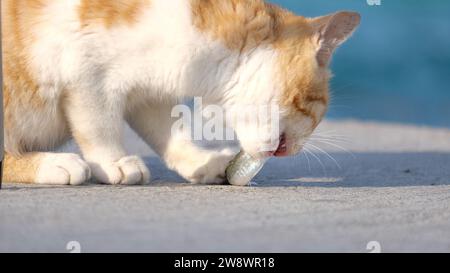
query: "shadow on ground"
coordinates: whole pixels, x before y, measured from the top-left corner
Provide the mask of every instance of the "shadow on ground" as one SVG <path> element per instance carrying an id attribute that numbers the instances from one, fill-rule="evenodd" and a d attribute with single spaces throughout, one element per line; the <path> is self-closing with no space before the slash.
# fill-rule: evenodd
<path id="1" fill-rule="evenodd" d="M 356 153 L 352 155 L 341 153 L 330 153 L 330 157 L 326 156 L 321 156 L 317 158 L 311 158 L 302 157 L 279 159 L 272 159 L 255 180 L 261 186 L 270 187 L 291 186 L 314 187 L 393 187 L 450 185 L 450 154 L 446 153 Z"/>
<path id="2" fill-rule="evenodd" d="M 348 251 L 365 253 L 367 242 L 376 240 L 382 243 L 384 251 L 449 251 L 449 212 L 448 208 L 450 177 L 450 154 L 438 153 L 357 153 L 353 156 L 342 153 L 331 153 L 341 168 L 329 157 L 319 156 L 320 161 L 301 157 L 270 160 L 255 180 L 259 186 L 245 188 L 228 186 L 191 186 L 174 173 L 168 171 L 158 158 L 146 158 L 155 180 L 150 186 L 124 187 L 93 185 L 79 187 L 52 187 L 8 184 L 0 194 L 0 223 L 0 252 L 65 252 L 67 242 L 75 240 L 82 244 L 84 252 L 297 252 Z"/>
<path id="3" fill-rule="evenodd" d="M 450 153 L 356 153 L 352 154 L 344 153 L 330 153 L 329 156 L 324 155 L 310 156 L 303 156 L 287 158 L 274 158 L 269 161 L 261 172 L 254 180 L 254 187 L 321 187 L 325 188 L 336 187 L 394 187 L 450 185 Z M 152 181 L 150 187 L 185 186 L 192 186 L 175 173 L 167 169 L 161 160 L 156 157 L 150 157 L 145 159 L 152 172 Z M 43 186 L 28 188 L 33 190 L 57 188 L 65 188 L 57 186 Z M 11 191 L 24 189 L 19 185 L 11 186 L 4 190 Z M 105 187 L 103 185 L 92 183 L 82 187 Z"/>
<path id="4" fill-rule="evenodd" d="M 450 153 L 356 153 L 352 154 L 344 153 L 330 153 L 330 156 L 322 155 L 317 155 L 318 158 L 302 156 L 290 158 L 275 158 L 270 160 L 261 172 L 255 179 L 258 187 L 395 187 L 418 186 L 450 185 Z M 157 185 L 164 185 L 166 180 L 183 184 L 183 179 L 166 169 L 158 158 L 148 158 L 147 161 L 151 168 Z"/>

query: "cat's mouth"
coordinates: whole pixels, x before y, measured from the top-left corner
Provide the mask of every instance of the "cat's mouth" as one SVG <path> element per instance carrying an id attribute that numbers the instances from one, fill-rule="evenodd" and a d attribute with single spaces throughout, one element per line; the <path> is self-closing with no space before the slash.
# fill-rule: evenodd
<path id="1" fill-rule="evenodd" d="M 283 133 L 280 137 L 279 146 L 278 144 L 277 150 L 275 150 L 272 154 L 273 156 L 278 157 L 283 157 L 288 156 L 288 151 L 287 146 L 286 135 Z"/>

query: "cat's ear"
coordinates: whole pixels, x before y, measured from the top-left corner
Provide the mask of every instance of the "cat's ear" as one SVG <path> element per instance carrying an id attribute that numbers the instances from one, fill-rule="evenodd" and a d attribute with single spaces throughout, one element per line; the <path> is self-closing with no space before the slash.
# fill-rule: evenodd
<path id="1" fill-rule="evenodd" d="M 347 40 L 353 33 L 359 25 L 361 20 L 361 15 L 355 12 L 342 11 L 326 16 L 310 19 L 310 23 L 314 30 L 318 45 L 317 59 L 320 66 L 327 66 L 331 59 L 332 55 L 336 48 Z"/>

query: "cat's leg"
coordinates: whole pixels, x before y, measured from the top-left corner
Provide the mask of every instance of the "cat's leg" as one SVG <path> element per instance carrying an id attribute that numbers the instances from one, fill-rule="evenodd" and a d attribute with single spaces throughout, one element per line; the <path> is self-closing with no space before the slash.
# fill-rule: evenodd
<path id="1" fill-rule="evenodd" d="M 65 117 L 58 104 L 54 101 L 50 101 L 31 104 L 25 103 L 37 98 L 27 97 L 21 97 L 10 93 L 11 88 L 4 88 L 6 97 L 13 98 L 5 106 L 5 128 L 4 132 L 5 148 L 4 168 L 3 171 L 5 181 L 17 183 L 29 183 L 63 185 L 78 185 L 83 183 L 90 179 L 91 173 L 89 168 L 86 162 L 82 160 L 80 156 L 75 154 L 44 152 L 45 151 L 51 151 L 63 144 L 70 138 L 70 134 Z M 35 94 L 30 91 L 22 94 Z"/>
<path id="2" fill-rule="evenodd" d="M 225 169 L 237 152 L 230 149 L 226 149 L 219 151 L 213 151 L 204 149 L 194 144 L 192 141 L 185 138 L 180 134 L 172 133 L 172 127 L 176 119 L 172 118 L 171 114 L 174 104 L 157 104 L 143 106 L 128 115 L 128 121 L 130 125 L 161 157 L 169 168 L 177 172 L 184 178 L 192 183 L 201 184 L 222 184 L 226 181 L 225 174 Z"/>
<path id="3" fill-rule="evenodd" d="M 128 156 L 123 146 L 123 132 L 125 123 L 123 113 L 124 103 L 127 99 L 121 98 L 117 95 L 113 98 L 108 98 L 99 92 L 74 92 L 69 94 L 64 104 L 64 109 L 68 119 L 72 133 L 84 156 L 91 169 L 93 176 L 102 183 L 111 184 L 134 185 L 148 183 L 150 180 L 150 173 L 142 159 L 137 156 Z"/>
<path id="4" fill-rule="evenodd" d="M 79 185 L 90 179 L 91 174 L 88 166 L 78 155 L 74 154 L 46 153 L 37 152 L 33 153 L 26 153 L 20 157 L 16 157 L 6 153 L 4 162 L 3 179 L 8 182 L 21 183 L 52 184 L 55 185 Z"/>

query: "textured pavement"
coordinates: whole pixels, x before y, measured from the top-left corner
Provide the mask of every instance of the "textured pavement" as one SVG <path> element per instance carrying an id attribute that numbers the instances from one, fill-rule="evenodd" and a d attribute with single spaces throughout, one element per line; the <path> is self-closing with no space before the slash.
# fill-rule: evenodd
<path id="1" fill-rule="evenodd" d="M 155 180 L 151 186 L 119 187 L 92 185 L 77 187 L 54 187 L 7 184 L 0 193 L 0 252 L 67 252 L 66 246 L 69 241 L 79 241 L 83 252 L 262 252 L 368 252 L 366 245 L 373 240 L 379 242 L 382 252 L 450 252 L 450 130 L 352 121 L 328 122 L 321 127 L 321 135 L 346 140 L 336 143 L 346 151 L 326 143 L 319 144 L 334 160 L 316 150 L 319 161 L 314 156 L 271 160 L 255 180 L 257 185 L 245 188 L 228 186 L 195 186 L 184 183 L 177 175 L 166 170 L 162 163 L 131 134 L 127 139 L 129 151 L 145 155 Z"/>

